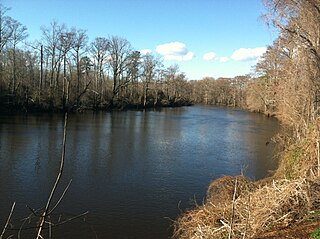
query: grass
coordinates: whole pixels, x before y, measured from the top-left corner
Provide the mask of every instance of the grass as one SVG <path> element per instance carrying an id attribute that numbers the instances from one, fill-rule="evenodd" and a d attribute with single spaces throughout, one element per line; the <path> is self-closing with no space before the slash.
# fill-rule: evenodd
<path id="1" fill-rule="evenodd" d="M 316 239 L 320 239 L 320 228 L 318 228 L 315 232 L 310 235 L 310 237 Z"/>

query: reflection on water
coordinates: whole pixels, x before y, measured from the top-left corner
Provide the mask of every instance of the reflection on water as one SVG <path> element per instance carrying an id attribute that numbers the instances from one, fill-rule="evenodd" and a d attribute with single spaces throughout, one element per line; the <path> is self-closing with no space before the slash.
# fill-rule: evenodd
<path id="1" fill-rule="evenodd" d="M 73 178 L 73 183 L 58 211 L 65 213 L 77 214 L 88 210 L 90 213 L 85 222 L 77 221 L 57 228 L 54 232 L 55 238 L 95 238 L 95 234 L 100 238 L 168 238 L 172 231 L 170 218 L 174 220 L 180 213 L 179 204 L 182 209 L 190 206 L 190 200 L 194 198 L 201 202 L 205 195 L 206 188 L 211 180 L 222 175 L 238 175 L 243 169 L 247 176 L 257 179 L 265 176 L 268 170 L 275 168 L 275 163 L 272 159 L 273 144 L 266 144 L 277 130 L 278 124 L 276 120 L 259 115 L 236 110 L 202 106 L 146 111 L 136 111 L 105 113 L 88 113 L 69 116 L 66 162 L 62 185 L 62 189 Z M 13 201 L 17 201 L 15 217 L 20 218 L 29 214 L 25 207 L 26 203 L 35 209 L 44 205 L 58 169 L 62 143 L 63 115 L 15 116 L 1 116 L 0 118 L 0 225 L 4 224 L 6 215 Z"/>

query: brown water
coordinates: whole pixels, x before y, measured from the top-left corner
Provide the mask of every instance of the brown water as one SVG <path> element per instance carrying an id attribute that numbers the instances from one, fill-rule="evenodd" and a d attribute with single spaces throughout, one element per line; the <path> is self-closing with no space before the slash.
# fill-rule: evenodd
<path id="1" fill-rule="evenodd" d="M 53 229 L 53 238 L 130 238 L 134 239 L 169 238 L 172 232 L 171 220 L 176 218 L 181 210 L 192 207 L 194 198 L 201 204 L 211 180 L 223 175 L 238 175 L 242 171 L 248 176 L 254 179 L 265 177 L 268 171 L 274 168 L 276 163 L 272 159 L 273 147 L 272 143 L 266 144 L 277 131 L 278 121 L 263 116 L 238 110 L 200 106 L 180 108 L 170 108 L 159 111 L 136 111 L 105 113 L 89 113 L 69 115 L 67 142 L 66 164 L 59 192 L 63 190 L 69 180 L 73 180 L 68 192 L 52 217 L 59 217 L 62 213 L 66 218 L 89 210 L 85 220 L 79 219 Z M 13 217 L 13 223 L 16 228 L 21 225 L 20 219 L 30 214 L 26 205 L 36 209 L 44 206 L 58 170 L 61 151 L 63 127 L 63 115 L 0 115 L 0 232 L 3 227 L 13 201 L 18 202 Z M 22 232 L 22 238 L 34 238 L 35 229 L 30 229 Z M 11 234 L 17 235 L 17 231 L 7 231 Z M 25 228 L 32 225 L 25 224 Z"/>

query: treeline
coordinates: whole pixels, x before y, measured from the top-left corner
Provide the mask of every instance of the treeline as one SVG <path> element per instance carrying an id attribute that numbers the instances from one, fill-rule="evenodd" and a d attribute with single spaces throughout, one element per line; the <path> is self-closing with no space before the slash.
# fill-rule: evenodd
<path id="1" fill-rule="evenodd" d="M 144 55 L 133 49 L 129 41 L 123 38 L 115 36 L 95 38 L 92 42 L 88 42 L 88 37 L 85 30 L 74 28 L 69 28 L 65 25 L 53 21 L 49 27 L 41 27 L 42 37 L 34 43 L 25 44 L 28 36 L 26 27 L 7 15 L 8 9 L 0 4 L 0 91 L 1 107 L 6 109 L 39 110 L 57 110 L 108 109 L 132 107 L 147 107 L 187 105 L 191 104 L 191 89 L 184 73 L 180 72 L 177 65 L 165 68 L 158 57 L 148 54 Z"/>
<path id="2" fill-rule="evenodd" d="M 264 16 L 266 21 L 278 31 L 279 35 L 272 45 L 268 47 L 266 52 L 255 66 L 254 73 L 250 76 L 242 76 L 231 79 L 221 79 L 213 80 L 208 78 L 198 82 L 201 84 L 197 86 L 197 90 L 200 94 L 198 99 L 205 103 L 221 104 L 242 107 L 254 111 L 277 116 L 285 127 L 289 128 L 294 132 L 295 138 L 302 139 L 306 134 L 310 126 L 314 126 L 319 118 L 320 100 L 320 0 L 264 0 L 265 4 L 268 9 L 268 13 Z"/>
<path id="3" fill-rule="evenodd" d="M 38 110 L 63 110 L 143 108 L 147 107 L 188 105 L 199 103 L 239 107 L 279 117 L 286 125 L 295 127 L 297 134 L 304 132 L 302 128 L 315 120 L 318 114 L 319 90 L 319 38 L 319 0 L 294 1 L 288 0 L 267 0 L 266 5 L 271 9 L 265 18 L 279 30 L 279 36 L 257 64 L 253 75 L 239 76 L 232 78 L 205 78 L 201 80 L 188 80 L 176 64 L 167 68 L 163 66 L 161 59 L 151 54 L 143 54 L 133 48 L 128 40 L 116 36 L 98 37 L 90 43 L 85 30 L 70 27 L 53 21 L 49 26 L 41 26 L 42 37 L 34 43 L 26 43 L 28 35 L 26 27 L 8 15 L 8 8 L 0 4 L 0 105 L 1 109 Z"/>
<path id="4" fill-rule="evenodd" d="M 266 16 L 266 20 L 274 26 L 279 32 L 279 36 L 275 41 L 273 45 L 269 47 L 262 59 L 256 66 L 256 71 L 259 77 L 252 86 L 253 88 L 248 96 L 256 100 L 248 104 L 249 109 L 259 109 L 271 114 L 275 114 L 281 121 L 284 130 L 282 136 L 286 149 L 291 148 L 295 153 L 298 149 L 298 156 L 289 168 L 294 167 L 297 175 L 306 174 L 316 174 L 320 176 L 319 126 L 320 76 L 320 0 L 265 0 L 265 3 L 269 10 Z M 301 169 L 303 163 L 305 168 Z"/>
<path id="5" fill-rule="evenodd" d="M 257 80 L 249 76 L 238 76 L 234 78 L 205 78 L 201 80 L 187 80 L 185 74 L 179 71 L 179 67 L 175 65 L 168 67 L 164 67 L 160 58 L 150 54 L 142 54 L 134 49 L 128 40 L 117 36 L 103 37 L 97 37 L 90 43 L 86 31 L 78 28 L 69 28 L 65 25 L 53 22 L 48 26 L 41 26 L 42 35 L 40 39 L 32 43 L 27 43 L 28 34 L 27 28 L 19 22 L 7 15 L 9 9 L 0 4 L 0 106 L 1 110 L 44 111 L 71 111 L 88 109 L 97 110 L 156 107 L 163 106 L 181 106 L 199 103 L 248 108 L 258 111 L 269 112 L 271 108 L 269 96 L 263 96 L 265 89 L 260 87 L 262 77 Z M 263 101 L 264 105 L 258 105 Z"/>
<path id="6" fill-rule="evenodd" d="M 179 71 L 179 67 L 175 65 L 168 67 L 164 67 L 160 58 L 150 54 L 143 54 L 133 48 L 128 40 L 117 36 L 97 37 L 90 43 L 85 30 L 74 28 L 69 28 L 65 25 L 53 22 L 48 26 L 41 26 L 42 37 L 33 43 L 28 43 L 28 37 L 27 28 L 19 22 L 7 15 L 9 9 L 0 4 L 0 110 L 41 111 L 79 111 L 87 109 L 102 110 L 190 105 L 198 103 L 238 107 L 266 113 L 274 113 L 273 99 L 269 97 L 270 90 L 267 86 L 272 80 L 266 63 L 261 62 L 257 68 L 262 75 L 257 79 L 250 76 L 239 76 L 232 78 L 205 78 L 201 80 L 187 80 L 185 74 Z M 267 54 L 263 61 L 267 61 Z"/>

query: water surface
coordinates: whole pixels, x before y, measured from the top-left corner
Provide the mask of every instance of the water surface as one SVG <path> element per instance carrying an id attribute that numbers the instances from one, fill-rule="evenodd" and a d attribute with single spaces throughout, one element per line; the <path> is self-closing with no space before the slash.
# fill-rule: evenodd
<path id="1" fill-rule="evenodd" d="M 275 163 L 272 159 L 273 147 L 272 143 L 267 143 L 277 130 L 278 121 L 259 115 L 238 110 L 204 106 L 169 108 L 158 111 L 140 111 L 87 113 L 69 115 L 67 142 L 66 162 L 60 193 L 72 178 L 71 187 L 55 213 L 68 217 L 89 211 L 85 221 L 80 219 L 56 228 L 53 232 L 53 238 L 137 238 L 141 239 L 160 238 L 169 238 L 172 232 L 171 221 L 179 215 L 181 209 L 190 208 L 194 199 L 201 203 L 205 196 L 206 190 L 211 180 L 223 175 L 237 175 L 242 172 L 253 179 L 265 177 L 269 170 L 275 168 Z M 18 202 L 13 218 L 20 219 L 31 213 L 25 206 L 36 208 L 44 206 L 58 170 L 61 151 L 63 128 L 63 115 L 0 115 L 0 229 L 4 224 L 13 201 Z M 29 229 L 22 238 L 28 238 L 34 231 Z"/>

